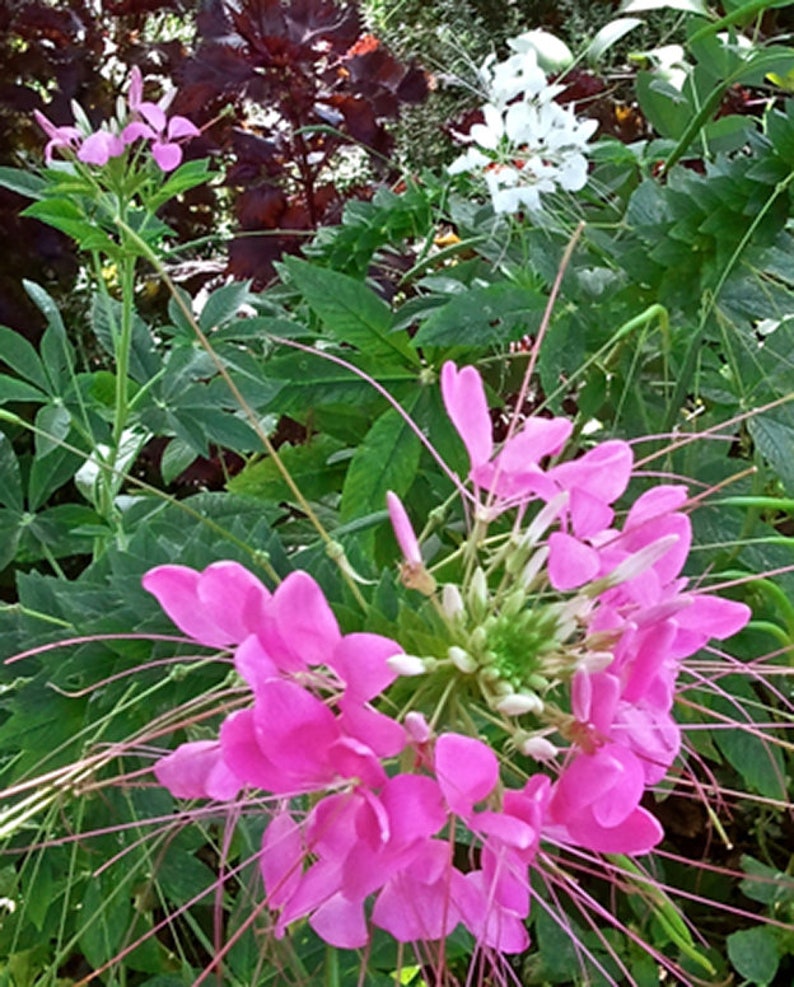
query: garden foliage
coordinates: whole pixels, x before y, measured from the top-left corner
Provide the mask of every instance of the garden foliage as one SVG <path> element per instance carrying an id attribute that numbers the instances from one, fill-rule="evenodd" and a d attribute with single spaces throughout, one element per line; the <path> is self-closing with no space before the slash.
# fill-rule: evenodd
<path id="1" fill-rule="evenodd" d="M 426 95 L 428 72 L 391 55 L 354 6 L 304 0 L 208 0 L 189 23 L 177 3 L 106 3 L 104 36 L 86 6 L 29 2 L 6 5 L 8 109 L 27 121 L 0 172 L 14 224 L 32 222 L 58 276 L 27 255 L 0 329 L 0 559 L 3 568 L 0 835 L 0 976 L 15 987 L 96 982 L 172 987 L 218 977 L 228 984 L 550 983 L 785 982 L 794 968 L 790 793 L 794 387 L 794 111 L 791 45 L 776 34 L 780 3 L 626 2 L 567 69 L 545 33 L 525 35 L 483 65 L 467 119 L 449 122 L 449 169 L 420 171 L 394 159 L 390 120 Z M 631 52 L 632 135 L 626 142 L 594 110 L 611 78 L 602 61 L 661 5 L 673 20 L 675 45 Z"/>

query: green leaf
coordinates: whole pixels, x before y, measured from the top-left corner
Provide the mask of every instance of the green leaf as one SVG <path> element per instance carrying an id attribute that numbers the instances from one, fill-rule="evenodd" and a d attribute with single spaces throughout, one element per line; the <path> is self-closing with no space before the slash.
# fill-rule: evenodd
<path id="1" fill-rule="evenodd" d="M 85 457 L 62 447 L 57 447 L 50 454 L 43 458 L 35 456 L 30 472 L 28 483 L 28 493 L 29 509 L 35 511 L 48 499 L 51 494 L 70 479 L 81 465 Z"/>
<path id="2" fill-rule="evenodd" d="M 69 433 L 71 425 L 71 414 L 61 401 L 56 401 L 43 405 L 37 412 L 35 422 L 37 430 L 35 434 L 35 445 L 37 458 L 42 458 L 60 446 Z"/>
<path id="3" fill-rule="evenodd" d="M 792 453 L 794 446 L 794 410 L 785 406 L 763 414 L 748 418 L 747 428 L 755 443 L 757 449 L 777 473 L 789 496 L 794 496 L 794 457 Z"/>
<path id="4" fill-rule="evenodd" d="M 0 185 L 14 192 L 27 198 L 40 199 L 48 184 L 45 179 L 29 171 L 0 165 Z"/>
<path id="5" fill-rule="evenodd" d="M 15 402 L 42 402 L 48 400 L 48 395 L 22 380 L 5 375 L 0 374 L 0 405 Z"/>
<path id="6" fill-rule="evenodd" d="M 15 510 L 8 510 L 0 507 L 0 572 L 15 559 L 22 531 L 21 523 L 22 519 L 21 514 Z"/>
<path id="7" fill-rule="evenodd" d="M 290 256 L 283 262 L 294 285 L 331 334 L 339 341 L 353 346 L 370 356 L 393 360 L 397 355 L 404 361 L 419 364 L 419 358 L 412 350 L 405 335 L 390 333 L 392 315 L 389 306 L 364 284 L 351 277 Z"/>
<path id="8" fill-rule="evenodd" d="M 637 73 L 636 86 L 637 98 L 643 113 L 660 135 L 667 138 L 678 139 L 683 135 L 695 112 L 694 108 L 685 95 L 653 72 L 641 71 Z"/>
<path id="9" fill-rule="evenodd" d="M 124 886 L 126 882 L 111 882 L 103 874 L 102 878 L 93 877 L 87 882 L 86 889 L 82 904 L 81 915 L 84 922 L 79 938 L 80 946 L 91 966 L 97 968 L 112 958 L 119 949 L 129 926 L 132 912 L 131 905 L 131 890 Z"/>
<path id="10" fill-rule="evenodd" d="M 319 434 L 304 444 L 295 446 L 284 445 L 279 448 L 279 456 L 303 495 L 309 500 L 317 500 L 329 493 L 340 490 L 347 465 L 333 455 L 345 447 L 342 443 L 325 434 Z M 267 457 L 249 465 L 228 483 L 229 492 L 250 496 L 273 503 L 284 501 L 294 502 L 294 496 L 272 459 Z"/>
<path id="11" fill-rule="evenodd" d="M 18 461 L 9 438 L 4 434 L 0 432 L 0 503 L 21 512 L 24 510 L 24 498 Z"/>
<path id="12" fill-rule="evenodd" d="M 143 319 L 135 311 L 133 315 L 129 364 L 129 375 L 139 383 L 145 383 L 161 369 L 161 360 L 156 351 L 149 329 Z M 115 357 L 121 327 L 122 307 L 120 302 L 104 293 L 98 292 L 92 298 L 90 314 L 91 326 L 99 342 L 109 355 Z"/>
<path id="13" fill-rule="evenodd" d="M 191 465 L 196 458 L 196 451 L 190 446 L 179 439 L 173 438 L 167 445 L 161 459 L 160 468 L 164 484 L 169 485 L 186 469 Z"/>
<path id="14" fill-rule="evenodd" d="M 95 250 L 112 257 L 118 256 L 119 250 L 117 244 L 102 230 L 85 219 L 83 212 L 72 203 L 64 200 L 42 199 L 23 210 L 22 215 L 35 218 L 65 233 L 76 241 L 81 248 L 88 251 Z"/>
<path id="15" fill-rule="evenodd" d="M 251 281 L 240 282 L 234 281 L 217 289 L 210 294 L 200 314 L 198 322 L 200 327 L 205 334 L 234 320 L 242 306 L 248 303 L 252 297 L 250 289 Z"/>
<path id="16" fill-rule="evenodd" d="M 186 162 L 173 172 L 161 188 L 147 203 L 149 210 L 154 211 L 170 199 L 181 193 L 197 186 L 206 181 L 210 176 L 208 159 L 201 159 Z"/>
<path id="17" fill-rule="evenodd" d="M 41 361 L 50 380 L 54 393 L 62 395 L 69 381 L 73 365 L 73 353 L 59 309 L 53 298 L 39 285 L 32 281 L 22 280 L 26 292 L 46 318 L 48 327 L 41 341 Z"/>
<path id="18" fill-rule="evenodd" d="M 35 349 L 29 341 L 20 333 L 4 326 L 0 326 L 0 354 L 2 354 L 2 362 L 6 364 L 18 374 L 41 389 L 46 390 L 48 386 L 47 376 L 41 361 Z"/>
<path id="19" fill-rule="evenodd" d="M 394 409 L 390 409 L 377 419 L 357 450 L 350 464 L 343 488 L 340 512 L 342 521 L 383 510 L 387 491 L 392 490 L 399 495 L 405 494 L 415 478 L 418 469 L 421 447 L 419 438 L 403 416 Z M 419 396 L 418 392 L 406 409 L 410 415 Z"/>
<path id="20" fill-rule="evenodd" d="M 547 301 L 539 291 L 506 282 L 480 287 L 475 287 L 455 295 L 452 299 L 429 315 L 414 338 L 414 345 L 487 346 L 520 338 L 527 333 L 533 333 L 538 329 Z"/>
<path id="21" fill-rule="evenodd" d="M 772 930 L 763 926 L 758 926 L 754 928 L 736 931 L 727 937 L 728 958 L 741 977 L 756 985 L 768 985 L 773 981 L 778 969 L 780 957 L 776 939 Z"/>
<path id="22" fill-rule="evenodd" d="M 748 876 L 740 884 L 743 894 L 749 898 L 767 905 L 794 905 L 794 878 L 745 854 L 741 857 L 742 868 Z"/>

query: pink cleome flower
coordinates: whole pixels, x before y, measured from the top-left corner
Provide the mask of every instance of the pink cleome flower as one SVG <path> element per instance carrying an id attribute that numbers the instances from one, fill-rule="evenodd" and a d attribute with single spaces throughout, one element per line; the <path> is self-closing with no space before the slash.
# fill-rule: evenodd
<path id="1" fill-rule="evenodd" d="M 459 677 L 468 702 L 477 687 L 496 718 L 500 715 L 515 748 L 531 751 L 534 740 L 561 754 L 555 772 L 530 774 L 523 788 L 505 788 L 496 751 L 479 737 L 429 725 L 420 708 L 406 708 L 400 723 L 374 705 L 398 678 L 395 668 L 425 665 L 390 639 L 373 633 L 343 634 L 319 585 L 305 572 L 292 572 L 272 593 L 235 562 L 219 562 L 199 572 L 178 565 L 162 566 L 144 576 L 144 585 L 189 638 L 209 647 L 233 649 L 236 670 L 251 689 L 252 705 L 225 718 L 217 741 L 188 742 L 158 761 L 154 774 L 176 797 L 234 799 L 245 789 L 256 788 L 275 796 L 279 804 L 263 836 L 260 866 L 277 936 L 303 918 L 333 947 L 360 948 L 368 942 L 370 924 L 385 930 L 400 942 L 442 939 L 461 924 L 484 946 L 510 954 L 526 949 L 531 873 L 542 839 L 599 853 L 646 854 L 663 838 L 661 825 L 641 802 L 646 789 L 662 780 L 680 751 L 681 734 L 671 712 L 680 662 L 714 637 L 727 638 L 743 627 L 751 615 L 745 605 L 691 590 L 681 573 L 692 539 L 684 486 L 662 485 L 639 496 L 621 524 L 615 524 L 615 504 L 628 487 L 633 461 L 627 442 L 607 441 L 570 462 L 554 463 L 572 429 L 565 419 L 531 421 L 495 451 L 482 381 L 476 370 L 447 364 L 442 371 L 441 394 L 470 456 L 472 483 L 488 495 L 481 518 L 486 523 L 514 505 L 522 517 L 534 499 L 543 503 L 515 545 L 529 552 L 515 568 L 508 604 L 501 575 L 493 595 L 481 570 L 480 586 L 446 587 L 438 609 L 453 635 L 446 659 L 436 654 L 426 668 L 444 675 L 439 694 Z M 437 587 L 412 583 L 414 569 L 424 571 L 420 547 L 401 502 L 390 494 L 389 512 L 404 559 L 403 582 L 433 597 Z M 470 848 L 466 865 L 452 855 L 456 841 Z M 562 740 L 560 749 L 547 740 L 552 732 Z M 530 589 L 542 575 L 542 594 Z"/>

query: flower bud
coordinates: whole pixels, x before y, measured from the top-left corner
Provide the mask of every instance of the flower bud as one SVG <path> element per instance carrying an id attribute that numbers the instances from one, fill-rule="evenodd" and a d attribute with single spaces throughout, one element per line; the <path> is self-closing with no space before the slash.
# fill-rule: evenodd
<path id="1" fill-rule="evenodd" d="M 386 661 L 387 666 L 393 671 L 402 676 L 411 677 L 425 674 L 428 670 L 425 659 L 417 656 L 402 653 L 389 657 Z"/>
<path id="2" fill-rule="evenodd" d="M 522 589 L 516 589 L 509 594 L 505 600 L 501 608 L 502 615 L 506 617 L 514 617 L 518 615 L 524 607 L 526 600 L 526 595 Z"/>
<path id="3" fill-rule="evenodd" d="M 478 566 L 474 572 L 468 590 L 468 600 L 469 608 L 476 623 L 482 622 L 487 612 L 488 606 L 488 589 L 486 577 L 482 568 Z"/>
<path id="4" fill-rule="evenodd" d="M 415 711 L 407 713 L 404 720 L 404 724 L 407 734 L 414 743 L 424 743 L 430 738 L 431 732 L 429 725 L 425 716 L 421 712 Z"/>
<path id="5" fill-rule="evenodd" d="M 529 560 L 520 576 L 520 583 L 526 592 L 531 589 L 538 575 L 546 563 L 549 554 L 549 550 L 547 546 L 543 546 L 535 552 Z"/>
<path id="6" fill-rule="evenodd" d="M 472 656 L 467 651 L 460 647 L 452 645 L 448 650 L 448 657 L 458 670 L 466 674 L 471 674 L 478 670 L 478 664 Z"/>
<path id="7" fill-rule="evenodd" d="M 495 708 L 500 712 L 508 716 L 520 716 L 529 713 L 539 714 L 543 712 L 544 705 L 541 699 L 534 693 L 523 692 L 519 693 L 514 693 L 505 696 L 496 703 Z"/>
<path id="8" fill-rule="evenodd" d="M 442 609 L 445 616 L 452 621 L 458 620 L 464 616 L 465 612 L 465 608 L 462 596 L 457 586 L 450 583 L 443 585 L 442 594 Z"/>
<path id="9" fill-rule="evenodd" d="M 558 748 L 544 737 L 538 736 L 531 736 L 520 744 L 518 748 L 521 753 L 536 760 L 541 762 L 554 760 L 558 753 Z"/>

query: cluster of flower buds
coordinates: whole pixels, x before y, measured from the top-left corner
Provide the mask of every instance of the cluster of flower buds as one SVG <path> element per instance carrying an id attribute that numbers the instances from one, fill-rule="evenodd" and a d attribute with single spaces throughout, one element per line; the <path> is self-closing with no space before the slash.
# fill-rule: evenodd
<path id="1" fill-rule="evenodd" d="M 351 949 L 366 944 L 371 924 L 404 941 L 442 939 L 461 923 L 485 946 L 512 953 L 526 948 L 531 869 L 543 840 L 596 852 L 643 854 L 664 836 L 658 820 L 640 803 L 647 789 L 662 780 L 680 751 L 681 736 L 671 711 L 680 664 L 713 637 L 729 637 L 748 622 L 747 606 L 690 589 L 681 573 L 692 539 L 684 485 L 659 485 L 641 493 L 618 522 L 615 504 L 626 492 L 634 466 L 631 447 L 623 441 L 606 441 L 574 459 L 560 460 L 572 426 L 566 418 L 531 419 L 495 449 L 483 382 L 475 369 L 447 363 L 440 374 L 444 405 L 468 452 L 475 513 L 470 533 L 453 558 L 438 559 L 437 572 L 457 567 L 461 578 L 443 583 L 429 570 L 405 509 L 394 494 L 387 502 L 403 561 L 400 574 L 432 626 L 428 654 L 409 654 L 395 641 L 370 632 L 343 635 L 319 586 L 306 572 L 292 572 L 272 594 L 237 563 L 219 562 L 200 573 L 180 566 L 154 568 L 143 581 L 175 623 L 193 640 L 209 647 L 233 648 L 236 669 L 251 689 L 252 703 L 225 718 L 217 741 L 190 741 L 158 762 L 156 776 L 176 797 L 232 800 L 245 790 L 262 790 L 277 799 L 259 857 L 269 905 L 276 913 L 276 934 L 303 917 L 330 944 Z"/>
<path id="2" fill-rule="evenodd" d="M 148 142 L 154 161 L 163 172 L 171 172 L 182 162 L 182 141 L 199 135 L 200 131 L 191 121 L 181 116 L 166 117 L 166 110 L 174 93 L 169 93 L 157 104 L 143 100 L 143 80 L 139 68 L 132 67 L 127 103 L 121 103 L 116 120 L 105 122 L 97 129 L 93 129 L 81 108 L 75 105 L 75 117 L 80 126 L 56 126 L 39 111 L 34 111 L 35 119 L 49 139 L 45 149 L 45 161 L 51 164 L 55 150 L 73 156 L 85 164 L 103 167 L 111 160 L 124 154 L 128 146 L 141 139 Z"/>
<path id="3" fill-rule="evenodd" d="M 451 174 L 470 173 L 483 176 L 496 213 L 515 213 L 523 209 L 534 213 L 541 208 L 541 196 L 558 190 L 579 191 L 587 182 L 587 143 L 598 126 L 597 120 L 577 118 L 571 108 L 560 105 L 555 99 L 566 87 L 551 84 L 538 64 L 535 47 L 527 46 L 502 62 L 495 62 L 493 56 L 486 60 L 479 72 L 489 101 L 481 108 L 484 122 L 474 124 L 467 135 L 455 135 L 471 146 L 448 167 Z"/>

